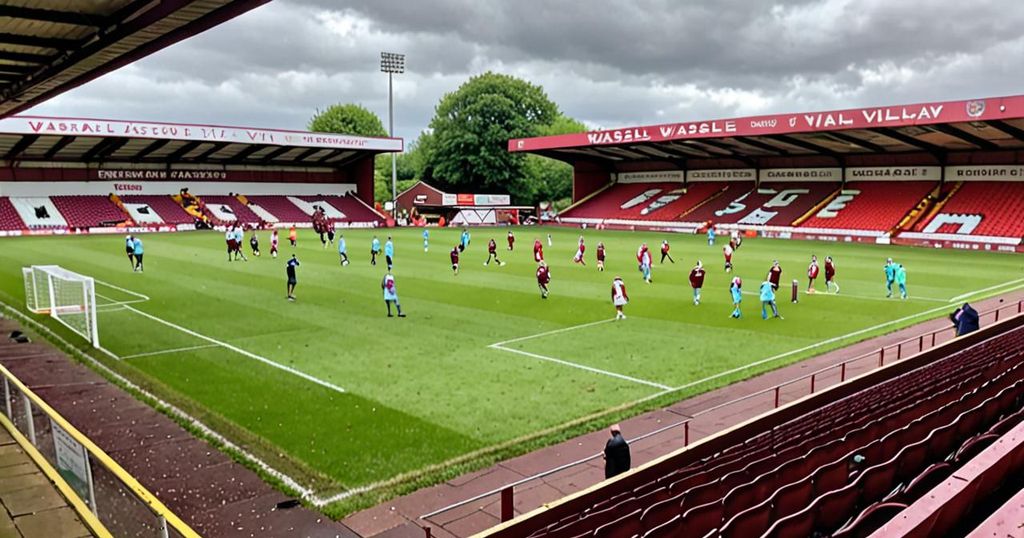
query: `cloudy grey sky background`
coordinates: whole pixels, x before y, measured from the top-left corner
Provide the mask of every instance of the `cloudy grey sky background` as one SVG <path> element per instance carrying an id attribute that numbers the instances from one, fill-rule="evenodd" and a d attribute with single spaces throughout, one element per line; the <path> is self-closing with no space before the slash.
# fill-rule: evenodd
<path id="1" fill-rule="evenodd" d="M 234 20 L 67 93 L 30 111 L 39 114 L 303 129 L 314 111 L 334 103 L 357 102 L 378 113 L 387 126 L 387 77 L 379 71 L 379 51 L 405 52 L 408 72 L 395 78 L 396 134 L 410 141 L 429 123 L 438 100 L 473 75 L 489 70 L 515 75 L 541 85 L 564 112 L 594 129 L 777 112 L 792 112 L 1024 93 L 1024 4 L 1017 0 L 928 1 L 924 0 L 703 0 L 576 0 L 421 0 L 276 0 Z"/>

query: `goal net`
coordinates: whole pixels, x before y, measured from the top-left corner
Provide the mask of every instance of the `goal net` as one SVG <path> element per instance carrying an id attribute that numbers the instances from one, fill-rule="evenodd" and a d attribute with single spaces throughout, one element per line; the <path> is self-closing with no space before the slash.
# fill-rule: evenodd
<path id="1" fill-rule="evenodd" d="M 96 314 L 95 287 L 94 279 L 68 270 L 56 265 L 36 265 L 22 268 L 25 287 L 27 308 L 34 313 L 48 314 L 59 322 L 86 339 L 95 347 L 99 347 Z"/>

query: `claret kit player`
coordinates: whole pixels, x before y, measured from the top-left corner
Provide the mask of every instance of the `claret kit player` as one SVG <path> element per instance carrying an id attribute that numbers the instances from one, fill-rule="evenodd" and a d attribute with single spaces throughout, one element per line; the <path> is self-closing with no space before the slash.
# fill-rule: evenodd
<path id="1" fill-rule="evenodd" d="M 535 239 L 533 250 L 534 254 L 534 258 L 537 263 L 544 261 L 543 246 L 539 239 Z"/>
<path id="2" fill-rule="evenodd" d="M 603 242 L 599 242 L 596 249 L 597 267 L 600 272 L 603 272 L 605 268 L 605 247 Z"/>
<path id="3" fill-rule="evenodd" d="M 484 263 L 485 266 L 489 265 L 492 258 L 500 266 L 505 266 L 506 264 L 498 259 L 496 248 L 496 242 L 492 237 L 488 243 L 488 259 Z"/>
<path id="4" fill-rule="evenodd" d="M 573 262 L 578 264 L 585 265 L 584 254 L 586 249 L 583 236 L 580 236 L 578 240 L 578 249 L 573 259 Z"/>
<path id="5" fill-rule="evenodd" d="M 536 276 L 539 288 L 541 292 L 541 297 L 545 300 L 548 296 L 549 291 L 547 287 L 550 281 L 550 273 L 546 263 L 541 261 L 536 272 Z"/>
<path id="6" fill-rule="evenodd" d="M 699 305 L 701 298 L 701 289 L 702 289 L 706 273 L 700 260 L 698 260 L 697 265 L 692 268 L 689 277 L 690 284 L 693 289 L 693 301 L 694 305 Z"/>

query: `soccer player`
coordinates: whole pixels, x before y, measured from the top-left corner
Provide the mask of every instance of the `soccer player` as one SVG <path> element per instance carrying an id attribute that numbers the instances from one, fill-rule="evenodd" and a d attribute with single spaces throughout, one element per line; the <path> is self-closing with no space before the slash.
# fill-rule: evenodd
<path id="1" fill-rule="evenodd" d="M 700 260 L 697 263 L 691 270 L 689 276 L 689 280 L 690 284 L 693 289 L 693 301 L 694 305 L 699 305 L 701 298 L 701 289 L 702 289 L 706 273 Z"/>
<path id="2" fill-rule="evenodd" d="M 133 254 L 135 258 L 135 267 L 132 271 L 143 272 L 143 260 L 144 250 L 142 242 L 139 238 L 133 236 L 132 240 L 133 242 Z"/>
<path id="3" fill-rule="evenodd" d="M 429 244 L 429 231 L 425 226 L 422 234 L 423 240 L 423 244 L 424 252 L 428 252 Z"/>
<path id="4" fill-rule="evenodd" d="M 899 285 L 899 294 L 901 299 L 906 299 L 906 269 L 902 263 L 896 263 L 896 284 Z M 138 252 L 135 252 L 135 257 L 138 257 Z"/>
<path id="5" fill-rule="evenodd" d="M 243 230 L 238 226 L 233 227 L 234 233 L 235 257 L 236 261 L 240 256 L 244 261 L 248 261 L 244 254 L 242 246 L 244 242 L 244 234 Z"/>
<path id="6" fill-rule="evenodd" d="M 455 245 L 450 253 L 450 257 L 452 265 L 452 269 L 455 275 L 457 276 L 459 272 L 459 245 Z"/>
<path id="7" fill-rule="evenodd" d="M 674 260 L 669 253 L 670 248 L 668 240 L 663 240 L 661 247 L 661 257 L 660 264 L 663 264 L 667 256 L 670 262 L 674 264 Z"/>
<path id="8" fill-rule="evenodd" d="M 382 281 L 381 286 L 387 308 L 387 317 L 394 317 L 391 312 L 391 303 L 393 302 L 396 308 L 398 317 L 406 317 L 401 308 L 398 297 L 394 277 L 389 270 Z"/>
<path id="9" fill-rule="evenodd" d="M 713 225 L 709 224 L 707 231 L 707 236 L 708 246 L 714 246 L 716 238 L 716 234 Z"/>
<path id="10" fill-rule="evenodd" d="M 391 236 L 388 236 L 384 246 L 384 252 L 388 271 L 391 271 L 393 267 L 393 262 L 394 248 Z"/>
<path id="11" fill-rule="evenodd" d="M 332 220 L 327 223 L 327 236 L 329 244 L 332 245 L 334 244 L 335 234 L 335 224 Z"/>
<path id="12" fill-rule="evenodd" d="M 596 252 L 597 262 L 597 267 L 600 272 L 603 272 L 605 267 L 605 247 L 603 242 L 599 242 L 597 246 Z"/>
<path id="13" fill-rule="evenodd" d="M 376 258 L 379 254 L 381 249 L 379 239 L 374 235 L 371 242 L 371 265 L 376 265 Z"/>
<path id="14" fill-rule="evenodd" d="M 544 261 L 543 248 L 541 241 L 539 239 L 535 239 L 533 251 L 534 253 L 535 262 L 539 263 L 540 262 Z"/>
<path id="15" fill-rule="evenodd" d="M 835 280 L 835 265 L 831 256 L 827 256 L 825 259 L 825 269 L 826 289 L 827 293 L 831 291 L 831 286 L 835 285 L 835 293 L 838 294 L 840 289 L 838 284 Z"/>
<path id="16" fill-rule="evenodd" d="M 639 255 L 640 269 L 643 275 L 645 282 L 650 283 L 652 282 L 652 277 L 651 273 L 652 265 L 652 258 L 649 249 L 645 242 L 641 246 Z"/>
<path id="17" fill-rule="evenodd" d="M 616 310 L 616 320 L 623 319 L 627 319 L 623 311 L 623 307 L 627 304 L 629 300 L 625 285 L 620 276 L 616 276 L 613 281 L 611 292 L 611 298 Z"/>
<path id="18" fill-rule="evenodd" d="M 126 235 L 125 240 L 125 250 L 128 258 L 130 262 L 130 266 L 134 269 L 135 265 L 134 254 L 134 244 L 133 239 L 131 235 Z"/>
<path id="19" fill-rule="evenodd" d="M 583 236 L 580 236 L 578 240 L 578 249 L 576 254 L 574 255 L 573 262 L 578 264 L 585 265 L 584 254 L 586 248 L 584 242 Z"/>
<path id="20" fill-rule="evenodd" d="M 896 278 L 896 265 L 892 258 L 887 258 L 886 264 L 884 267 L 885 276 L 886 278 L 887 298 L 892 297 L 893 292 L 892 288 Z"/>
<path id="21" fill-rule="evenodd" d="M 225 233 L 225 238 L 227 250 L 227 256 L 229 262 L 233 260 L 233 255 L 236 249 L 236 242 L 233 228 L 228 228 Z"/>
<path id="22" fill-rule="evenodd" d="M 778 291 L 781 279 L 782 270 L 778 260 L 774 260 L 768 274 L 768 280 L 771 284 L 774 291 Z"/>
<path id="23" fill-rule="evenodd" d="M 731 272 L 733 267 L 732 262 L 732 258 L 734 250 L 731 244 L 728 244 L 723 247 L 723 253 L 725 261 L 724 269 L 727 273 Z"/>
<path id="24" fill-rule="evenodd" d="M 499 261 L 496 250 L 496 242 L 494 238 L 490 238 L 488 244 L 488 259 L 484 263 L 485 266 L 489 265 L 492 258 L 496 261 L 499 266 L 503 266 L 506 265 L 505 262 Z"/>
<path id="25" fill-rule="evenodd" d="M 297 233 L 295 225 L 292 225 L 289 230 L 289 236 L 288 236 L 291 246 L 294 247 L 297 245 Z"/>
<path id="26" fill-rule="evenodd" d="M 514 234 L 512 230 L 509 230 L 507 236 L 508 251 L 513 251 L 514 248 L 515 238 Z"/>
<path id="27" fill-rule="evenodd" d="M 258 237 L 255 228 L 254 228 L 251 236 L 249 242 L 252 252 L 255 257 L 260 257 L 259 242 Z"/>
<path id="28" fill-rule="evenodd" d="M 550 233 L 548 233 L 547 236 L 547 242 L 549 247 L 553 246 L 552 243 L 552 237 Z"/>
<path id="29" fill-rule="evenodd" d="M 338 234 L 338 249 L 341 266 L 347 266 L 349 262 L 347 254 L 347 247 L 345 239 L 343 234 Z"/>
<path id="30" fill-rule="evenodd" d="M 807 274 L 809 281 L 807 292 L 809 294 L 815 293 L 814 282 L 818 276 L 820 270 L 816 255 L 812 255 L 811 262 L 808 268 Z"/>
<path id="31" fill-rule="evenodd" d="M 470 244 L 471 238 L 467 228 L 464 227 L 462 233 L 460 237 L 460 247 L 459 245 L 460 252 L 463 252 L 468 246 Z"/>
<path id="32" fill-rule="evenodd" d="M 742 238 L 738 230 L 733 230 L 730 234 L 730 243 L 734 250 L 738 250 L 742 242 Z"/>
<path id="33" fill-rule="evenodd" d="M 770 280 L 766 280 L 761 284 L 760 291 L 760 298 L 762 305 L 762 319 L 768 320 L 767 309 L 770 305 L 774 318 L 783 319 L 779 314 L 776 302 L 775 289 Z"/>
<path id="34" fill-rule="evenodd" d="M 539 264 L 536 274 L 539 289 L 540 289 L 542 299 L 547 299 L 549 291 L 547 286 L 550 281 L 550 274 L 549 269 L 546 264 L 542 260 Z"/>
<path id="35" fill-rule="evenodd" d="M 294 290 L 297 283 L 296 272 L 296 267 L 300 265 L 299 261 L 294 253 L 286 263 L 287 287 L 287 300 L 291 301 L 295 301 Z"/>
<path id="36" fill-rule="evenodd" d="M 277 229 L 274 229 L 271 234 L 271 247 L 270 251 L 273 258 L 277 258 L 278 251 L 279 237 Z"/>
<path id="37" fill-rule="evenodd" d="M 730 287 L 730 291 L 734 308 L 731 317 L 737 319 L 741 317 L 741 312 L 740 307 L 742 300 L 742 280 L 737 276 L 731 280 Z"/>

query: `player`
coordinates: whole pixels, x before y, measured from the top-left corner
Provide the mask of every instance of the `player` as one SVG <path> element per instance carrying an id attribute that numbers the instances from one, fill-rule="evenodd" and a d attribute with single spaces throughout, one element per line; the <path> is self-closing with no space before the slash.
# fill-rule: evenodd
<path id="1" fill-rule="evenodd" d="M 507 236 L 507 241 L 508 247 L 507 247 L 509 251 L 513 251 L 514 248 L 515 238 L 514 234 L 512 230 L 509 230 Z"/>
<path id="2" fill-rule="evenodd" d="M 661 247 L 661 257 L 660 264 L 663 264 L 666 258 L 668 258 L 670 262 L 674 264 L 674 260 L 669 253 L 670 248 L 668 240 L 663 240 Z"/>
<path id="3" fill-rule="evenodd" d="M 259 242 L 257 234 L 255 228 L 254 228 L 251 235 L 249 242 L 250 246 L 252 252 L 255 257 L 259 257 L 260 255 Z"/>
<path id="4" fill-rule="evenodd" d="M 384 298 L 387 308 L 387 317 L 394 317 L 391 312 L 391 303 L 393 302 L 396 308 L 398 317 L 406 317 L 401 308 L 397 294 L 394 277 L 389 270 L 382 281 L 381 285 L 383 292 Z"/>
<path id="5" fill-rule="evenodd" d="M 599 242 L 597 246 L 596 252 L 597 262 L 597 267 L 600 272 L 603 272 L 605 268 L 605 247 L 603 242 Z"/>
<path id="6" fill-rule="evenodd" d="M 292 247 L 297 247 L 297 233 L 295 225 L 292 225 L 289 229 L 289 234 L 288 238 Z"/>
<path id="7" fill-rule="evenodd" d="M 586 249 L 583 236 L 580 236 L 578 240 L 578 249 L 573 259 L 574 263 L 580 264 L 585 266 L 584 254 Z"/>
<path id="8" fill-rule="evenodd" d="M 343 234 L 338 234 L 338 249 L 341 266 L 346 266 L 350 263 L 347 255 L 347 248 L 346 241 Z"/>
<path id="9" fill-rule="evenodd" d="M 818 276 L 820 270 L 818 262 L 816 256 L 812 254 L 811 262 L 808 268 L 807 274 L 809 281 L 807 292 L 809 294 L 815 293 L 814 282 Z"/>
<path id="10" fill-rule="evenodd" d="M 886 264 L 884 267 L 885 276 L 886 278 L 887 298 L 892 297 L 893 289 L 892 290 L 896 277 L 896 265 L 892 258 L 887 258 Z"/>
<path id="11" fill-rule="evenodd" d="M 371 265 L 376 266 L 376 258 L 380 253 L 381 248 L 379 239 L 374 235 L 371 242 Z"/>
<path id="12" fill-rule="evenodd" d="M 643 243 L 640 248 L 639 255 L 640 270 L 646 283 L 652 283 L 652 277 L 651 273 L 652 265 L 652 257 L 646 243 Z"/>
<path id="13" fill-rule="evenodd" d="M 547 242 L 549 247 L 552 247 L 552 237 L 550 233 L 548 233 L 547 236 Z"/>
<path id="14" fill-rule="evenodd" d="M 142 242 L 139 238 L 133 236 L 132 240 L 133 242 L 133 253 L 135 260 L 135 266 L 133 270 L 135 272 L 143 272 L 143 260 L 144 250 Z"/>
<path id="15" fill-rule="evenodd" d="M 535 238 L 534 247 L 533 249 L 535 262 L 539 263 L 544 261 L 543 247 L 541 241 Z"/>
<path id="16" fill-rule="evenodd" d="M 730 317 L 738 319 L 741 317 L 741 312 L 740 307 L 742 300 L 742 280 L 737 276 L 730 281 L 730 291 L 734 308 L 734 309 Z"/>
<path id="17" fill-rule="evenodd" d="M 835 285 L 835 293 L 838 294 L 840 289 L 838 284 L 835 280 L 835 265 L 831 256 L 827 256 L 825 259 L 825 269 L 826 289 L 827 293 L 831 291 L 831 286 Z"/>
<path id="18" fill-rule="evenodd" d="M 469 246 L 471 239 L 470 233 L 468 232 L 468 228 L 464 227 L 462 233 L 460 237 L 460 245 L 459 247 L 461 253 Z"/>
<path id="19" fill-rule="evenodd" d="M 233 261 L 233 255 L 236 249 L 236 241 L 233 228 L 228 228 L 225 233 L 225 237 L 227 252 L 228 262 Z"/>
<path id="20" fill-rule="evenodd" d="M 616 276 L 613 281 L 611 292 L 611 298 L 616 310 L 616 320 L 627 319 L 623 311 L 623 307 L 627 304 L 629 300 L 625 285 L 620 276 Z"/>
<path id="21" fill-rule="evenodd" d="M 488 244 L 488 259 L 484 263 L 485 266 L 489 265 L 489 263 L 493 257 L 494 261 L 496 261 L 499 266 L 506 266 L 505 262 L 499 261 L 496 250 L 496 242 L 494 238 L 490 238 Z"/>
<path id="22" fill-rule="evenodd" d="M 240 256 L 244 261 L 248 261 L 244 254 L 242 246 L 244 242 L 244 232 L 240 226 L 233 227 L 234 233 L 235 255 L 236 261 Z"/>
<path id="23" fill-rule="evenodd" d="M 714 246 L 716 238 L 716 234 L 713 225 L 709 224 L 707 231 L 707 236 L 708 246 Z"/>
<path id="24" fill-rule="evenodd" d="M 335 224 L 332 220 L 327 223 L 327 235 L 329 245 L 334 245 L 335 235 Z"/>
<path id="25" fill-rule="evenodd" d="M 455 245 L 450 253 L 450 257 L 452 265 L 452 269 L 455 275 L 457 276 L 459 272 L 459 245 Z"/>
<path id="26" fill-rule="evenodd" d="M 130 262 L 130 266 L 134 269 L 135 265 L 134 252 L 134 243 L 132 235 L 126 235 L 125 240 L 125 250 L 128 258 Z"/>
<path id="27" fill-rule="evenodd" d="M 550 274 L 549 269 L 545 263 L 541 261 L 536 272 L 536 276 L 542 299 L 547 299 L 549 291 L 547 286 L 550 281 Z"/>
<path id="28" fill-rule="evenodd" d="M 701 289 L 702 289 L 706 273 L 700 260 L 697 263 L 691 270 L 689 277 L 690 284 L 693 289 L 693 302 L 695 306 L 700 304 L 701 296 Z"/>
<path id="29" fill-rule="evenodd" d="M 770 280 L 766 280 L 761 284 L 760 291 L 760 298 L 762 305 L 762 319 L 768 320 L 767 309 L 770 305 L 774 318 L 783 319 L 779 314 L 776 302 L 775 289 Z"/>
<path id="30" fill-rule="evenodd" d="M 297 283 L 296 273 L 296 269 L 300 264 L 295 254 L 292 254 L 291 258 L 286 263 L 287 287 L 287 300 L 291 301 L 295 301 L 294 290 Z"/>
<path id="31" fill-rule="evenodd" d="M 896 263 L 896 283 L 899 287 L 899 295 L 901 299 L 906 299 L 906 269 L 902 263 Z M 135 258 L 139 257 L 138 251 L 135 252 Z"/>
<path id="32" fill-rule="evenodd" d="M 429 231 L 425 226 L 422 234 L 423 240 L 423 246 L 424 252 L 428 252 L 429 246 Z"/>
<path id="33" fill-rule="evenodd" d="M 729 273 L 733 270 L 732 259 L 734 250 L 731 243 L 723 246 L 723 253 L 725 261 L 725 272 Z"/>
<path id="34" fill-rule="evenodd" d="M 270 252 L 272 257 L 276 259 L 278 252 L 279 237 L 277 229 L 274 229 L 271 234 L 271 247 Z"/>
<path id="35" fill-rule="evenodd" d="M 778 291 L 781 279 L 782 270 L 778 260 L 774 260 L 769 270 L 768 277 L 768 281 L 771 283 L 773 291 Z"/>
<path id="36" fill-rule="evenodd" d="M 738 230 L 733 230 L 730 234 L 730 243 L 734 250 L 738 250 L 742 242 L 742 238 Z"/>
<path id="37" fill-rule="evenodd" d="M 388 271 L 391 271 L 393 267 L 393 262 L 394 248 L 391 236 L 388 236 L 384 246 L 384 252 Z"/>

